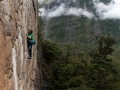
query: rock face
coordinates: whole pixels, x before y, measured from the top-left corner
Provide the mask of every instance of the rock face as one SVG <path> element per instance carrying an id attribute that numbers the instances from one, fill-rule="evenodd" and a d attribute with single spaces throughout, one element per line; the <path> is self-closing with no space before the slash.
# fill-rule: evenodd
<path id="1" fill-rule="evenodd" d="M 28 55 L 27 44 L 26 40 L 26 36 L 27 28 L 34 30 L 35 41 L 37 38 L 37 0 L 0 0 L 0 90 L 35 90 L 34 88 L 35 72 L 37 65 L 37 54 L 36 43 L 33 47 L 33 58 L 31 59 L 27 59 Z"/>

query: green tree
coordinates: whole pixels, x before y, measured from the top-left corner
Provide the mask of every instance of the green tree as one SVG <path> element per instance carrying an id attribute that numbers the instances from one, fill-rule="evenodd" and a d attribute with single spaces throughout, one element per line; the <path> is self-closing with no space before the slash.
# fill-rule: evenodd
<path id="1" fill-rule="evenodd" d="M 54 61 L 55 63 L 56 60 L 60 60 L 62 55 L 62 53 L 60 49 L 55 43 L 45 40 L 42 42 L 42 47 L 41 45 L 42 49 L 42 52 L 43 56 L 47 62 L 48 63 L 52 63 Z"/>
<path id="2" fill-rule="evenodd" d="M 115 85 L 116 87 L 115 83 L 116 79 L 115 81 L 115 77 L 117 73 L 117 71 L 116 71 L 112 62 L 112 59 L 110 58 L 109 57 L 110 54 L 111 56 L 114 50 L 112 46 L 116 43 L 114 39 L 112 38 L 97 36 L 96 35 L 96 39 L 98 43 L 98 47 L 97 50 L 92 50 L 94 51 L 90 52 L 90 57 L 92 58 L 91 63 L 91 67 L 92 65 L 91 70 L 90 77 L 91 79 L 89 83 L 91 83 L 92 88 L 94 88 L 96 90 L 115 90 Z"/>

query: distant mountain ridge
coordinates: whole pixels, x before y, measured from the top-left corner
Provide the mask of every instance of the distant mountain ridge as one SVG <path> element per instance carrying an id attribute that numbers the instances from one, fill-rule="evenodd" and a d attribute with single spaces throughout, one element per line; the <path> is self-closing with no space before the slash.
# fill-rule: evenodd
<path id="1" fill-rule="evenodd" d="M 55 0 L 51 2 L 49 6 L 50 10 L 51 9 L 56 6 L 58 7 L 59 6 L 63 3 L 64 3 L 66 7 L 76 7 L 85 8 L 85 7 L 90 10 L 92 9 L 90 8 L 94 8 L 93 3 L 93 1 L 96 2 L 100 1 L 101 2 L 105 4 L 107 4 L 111 2 L 113 0 Z M 47 1 L 49 2 L 52 0 Z"/>
<path id="2" fill-rule="evenodd" d="M 79 2 L 76 0 L 55 0 L 54 2 L 50 4 L 50 8 L 54 7 L 55 6 L 59 6 L 63 3 L 64 3 L 66 7 L 71 6 L 78 7 L 79 6 Z"/>
<path id="3" fill-rule="evenodd" d="M 51 9 L 56 6 L 57 7 L 64 3 L 66 7 L 71 7 L 82 8 L 84 9 L 85 7 L 88 11 L 92 11 L 95 15 L 96 13 L 96 18 L 89 19 L 84 16 L 72 16 L 74 15 L 66 16 L 62 16 L 53 18 L 48 21 L 47 29 L 48 33 L 47 38 L 50 38 L 48 39 L 58 42 L 69 43 L 80 44 L 84 44 L 86 45 L 90 44 L 90 45 L 95 43 L 94 40 L 94 36 L 100 36 L 98 35 L 112 37 L 119 43 L 120 43 L 120 20 L 114 19 L 115 20 L 111 19 L 100 20 L 99 17 L 97 19 L 97 14 L 93 5 L 93 0 L 55 0 L 54 2 L 49 5 L 49 9 Z M 99 0 L 102 2 L 106 4 L 110 2 L 112 0 Z"/>

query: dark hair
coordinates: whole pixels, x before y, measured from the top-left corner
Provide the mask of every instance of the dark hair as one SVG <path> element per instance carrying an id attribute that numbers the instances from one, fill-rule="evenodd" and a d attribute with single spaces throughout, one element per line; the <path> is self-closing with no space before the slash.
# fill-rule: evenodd
<path id="1" fill-rule="evenodd" d="M 32 30 L 28 28 L 30 34 L 33 33 L 33 30 Z"/>
<path id="2" fill-rule="evenodd" d="M 33 30 L 30 30 L 30 33 L 33 33 Z"/>

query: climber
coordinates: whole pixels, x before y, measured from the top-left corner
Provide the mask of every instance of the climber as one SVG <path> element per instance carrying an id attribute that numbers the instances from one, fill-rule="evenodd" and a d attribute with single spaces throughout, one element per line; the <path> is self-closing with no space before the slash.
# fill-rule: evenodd
<path id="1" fill-rule="evenodd" d="M 28 30 L 28 31 L 26 35 L 27 35 L 27 46 L 29 55 L 28 59 L 31 59 L 32 57 L 32 45 L 36 44 L 35 43 L 34 36 L 33 35 L 33 31 L 29 29 Z"/>

